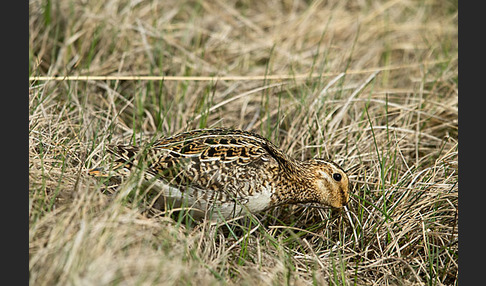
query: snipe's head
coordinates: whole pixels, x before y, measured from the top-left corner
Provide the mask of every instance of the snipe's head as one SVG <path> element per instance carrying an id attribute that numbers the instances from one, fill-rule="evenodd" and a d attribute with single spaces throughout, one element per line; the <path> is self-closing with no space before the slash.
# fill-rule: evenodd
<path id="1" fill-rule="evenodd" d="M 311 170 L 313 171 L 315 180 L 314 179 L 317 199 L 319 203 L 337 208 L 340 208 L 346 205 L 349 201 L 349 180 L 347 175 L 343 169 L 338 165 L 332 162 L 326 161 L 322 159 L 310 159 L 307 163 L 311 165 Z"/>

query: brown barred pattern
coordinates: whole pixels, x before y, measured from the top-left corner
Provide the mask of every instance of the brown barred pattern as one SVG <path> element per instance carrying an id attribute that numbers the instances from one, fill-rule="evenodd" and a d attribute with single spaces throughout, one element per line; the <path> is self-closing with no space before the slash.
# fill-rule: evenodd
<path id="1" fill-rule="evenodd" d="M 225 218 L 240 214 L 245 210 L 252 212 L 258 212 L 277 204 L 314 202 L 333 207 L 342 207 L 349 201 L 348 178 L 343 169 L 334 163 L 319 159 L 313 159 L 302 162 L 289 157 L 264 137 L 247 131 L 219 128 L 195 130 L 160 139 L 154 143 L 143 147 L 117 145 L 107 148 L 116 157 L 113 169 L 121 176 L 125 176 L 135 168 L 142 168 L 146 178 L 163 196 L 186 202 L 204 211 L 213 211 L 216 206 Z M 88 171 L 91 176 L 106 176 L 98 168 Z"/>

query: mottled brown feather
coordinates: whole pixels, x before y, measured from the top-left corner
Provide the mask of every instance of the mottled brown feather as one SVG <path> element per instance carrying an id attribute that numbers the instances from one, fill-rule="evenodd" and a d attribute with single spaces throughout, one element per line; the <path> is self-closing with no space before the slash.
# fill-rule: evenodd
<path id="1" fill-rule="evenodd" d="M 222 128 L 189 131 L 165 138 L 143 147 L 119 145 L 109 146 L 108 150 L 115 155 L 116 168 L 127 170 L 144 167 L 145 179 L 159 181 L 180 191 L 180 197 L 186 197 L 207 210 L 215 206 L 234 205 L 245 206 L 251 212 L 257 212 L 276 204 L 287 203 L 300 203 L 315 202 L 336 207 L 344 206 L 349 200 L 347 175 L 337 164 L 320 159 L 312 159 L 304 162 L 295 160 L 284 153 L 268 140 L 257 134 L 246 131 Z M 333 179 L 333 173 L 339 173 L 342 178 L 339 182 Z M 91 175 L 98 176 L 99 172 L 91 171 Z M 230 215 L 225 213 L 225 218 Z"/>

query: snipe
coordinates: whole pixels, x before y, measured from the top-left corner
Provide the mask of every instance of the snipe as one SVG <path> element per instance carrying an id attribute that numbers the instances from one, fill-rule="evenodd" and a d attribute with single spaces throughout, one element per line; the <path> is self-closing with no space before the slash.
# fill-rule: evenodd
<path id="1" fill-rule="evenodd" d="M 343 207 L 349 202 L 348 177 L 344 170 L 335 163 L 316 158 L 305 161 L 299 161 L 289 157 L 268 140 L 257 134 L 246 131 L 220 128 L 189 131 L 159 140 L 145 147 L 121 145 L 110 145 L 108 149 L 116 158 L 113 170 L 115 175 L 125 177 L 136 168 L 142 168 L 146 186 L 161 194 L 166 201 L 199 209 L 203 215 L 217 214 L 221 217 L 228 218 L 239 215 L 246 211 L 257 213 L 275 205 L 290 203 L 316 203 L 337 208 Z M 108 173 L 99 169 L 92 169 L 87 172 L 93 176 L 107 176 Z"/>

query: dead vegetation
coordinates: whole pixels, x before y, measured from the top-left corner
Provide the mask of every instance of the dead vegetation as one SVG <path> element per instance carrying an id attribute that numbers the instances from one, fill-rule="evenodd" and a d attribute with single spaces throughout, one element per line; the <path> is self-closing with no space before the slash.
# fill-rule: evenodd
<path id="1" fill-rule="evenodd" d="M 458 258 L 457 73 L 457 1 L 130 1 L 126 0 L 88 1 L 29 1 L 29 71 L 31 76 L 63 76 L 67 75 L 239 77 L 233 80 L 146 80 L 30 81 L 29 108 L 29 273 L 31 285 L 74 284 L 145 284 L 342 285 L 453 285 L 457 284 Z M 246 220 L 217 225 L 209 222 L 194 224 L 177 215 L 150 216 L 138 205 L 121 196 L 107 196 L 101 193 L 99 183 L 85 176 L 86 169 L 100 163 L 107 143 L 118 141 L 138 143 L 140 138 L 151 138 L 196 128 L 214 126 L 236 127 L 257 132 L 269 138 L 292 156 L 302 159 L 316 156 L 333 159 L 348 169 L 353 184 L 352 201 L 346 211 L 339 212 L 305 206 L 284 206 Z"/>

